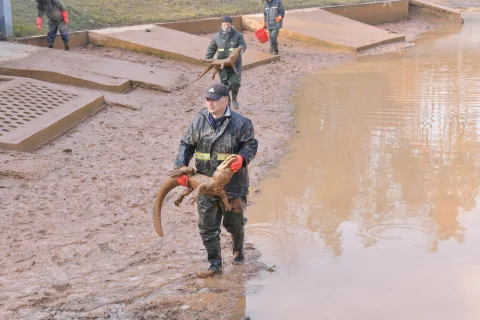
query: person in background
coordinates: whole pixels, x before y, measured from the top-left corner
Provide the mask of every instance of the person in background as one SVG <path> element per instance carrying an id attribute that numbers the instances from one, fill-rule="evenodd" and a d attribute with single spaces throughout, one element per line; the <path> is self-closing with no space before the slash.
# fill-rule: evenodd
<path id="1" fill-rule="evenodd" d="M 52 49 L 58 30 L 59 30 L 63 41 L 65 46 L 65 50 L 69 51 L 69 35 L 67 26 L 69 22 L 68 17 L 68 13 L 65 6 L 61 0 L 36 0 L 37 2 L 38 15 L 37 20 L 37 29 L 41 30 L 43 21 L 43 17 L 45 13 L 48 18 L 48 26 L 49 30 L 47 36 L 48 47 Z"/>
<path id="2" fill-rule="evenodd" d="M 264 22 L 263 27 L 268 30 L 269 34 L 270 42 L 270 48 L 269 52 L 272 54 L 278 55 L 278 44 L 277 39 L 281 28 L 282 28 L 285 11 L 281 0 L 266 0 L 264 8 Z"/>

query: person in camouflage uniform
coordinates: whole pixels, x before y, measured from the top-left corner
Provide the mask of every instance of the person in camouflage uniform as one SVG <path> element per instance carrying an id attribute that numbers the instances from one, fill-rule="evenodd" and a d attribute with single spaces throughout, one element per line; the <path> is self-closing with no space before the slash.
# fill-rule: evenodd
<path id="1" fill-rule="evenodd" d="M 69 21 L 68 20 L 68 13 L 64 5 L 61 0 L 36 0 L 37 2 L 38 15 L 37 20 L 37 29 L 41 31 L 43 20 L 44 13 L 49 18 L 48 25 L 49 30 L 47 36 L 48 47 L 52 49 L 56 36 L 58 29 L 65 46 L 65 50 L 70 50 L 69 45 L 69 35 L 67 26 Z"/>
<path id="2" fill-rule="evenodd" d="M 179 150 L 175 162 L 175 168 L 187 166 L 194 155 L 197 172 L 211 177 L 218 166 L 231 154 L 236 154 L 238 160 L 230 166 L 234 173 L 231 180 L 225 187 L 225 191 L 232 207 L 232 211 L 226 211 L 220 198 L 215 196 L 200 195 L 197 206 L 199 214 L 198 225 L 201 237 L 207 252 L 207 256 L 210 266 L 207 271 L 198 273 L 199 277 L 206 277 L 221 273 L 223 269 L 220 242 L 221 225 L 223 216 L 223 225 L 233 238 L 233 264 L 242 264 L 244 260 L 243 246 L 244 242 L 244 225 L 247 220 L 244 216 L 247 200 L 249 181 L 247 165 L 254 159 L 257 152 L 258 142 L 254 137 L 254 130 L 251 120 L 231 110 L 229 106 L 229 88 L 221 83 L 216 83 L 208 87 L 205 95 L 206 101 L 206 108 L 200 110 L 188 128 L 185 135 L 181 140 Z M 184 186 L 188 186 L 188 177 L 185 175 L 178 177 L 178 182 Z"/>
<path id="3" fill-rule="evenodd" d="M 241 33 L 236 30 L 232 25 L 233 21 L 229 15 L 222 18 L 222 24 L 221 31 L 214 36 L 209 45 L 206 52 L 206 59 L 212 59 L 217 51 L 218 51 L 217 59 L 226 59 L 234 49 L 240 46 L 243 46 L 243 52 L 245 52 L 247 46 Z M 231 67 L 227 67 L 219 72 L 220 80 L 224 85 L 228 86 L 231 92 L 232 103 L 233 107 L 238 108 L 239 104 L 237 100 L 238 95 L 241 84 L 242 60 L 242 55 L 241 53 L 236 61 L 235 66 L 238 74 L 237 76 Z"/>
<path id="4" fill-rule="evenodd" d="M 281 0 L 266 0 L 264 8 L 264 23 L 263 27 L 269 31 L 270 43 L 270 53 L 273 54 L 278 55 L 278 44 L 277 39 L 281 28 L 282 28 L 285 11 Z"/>

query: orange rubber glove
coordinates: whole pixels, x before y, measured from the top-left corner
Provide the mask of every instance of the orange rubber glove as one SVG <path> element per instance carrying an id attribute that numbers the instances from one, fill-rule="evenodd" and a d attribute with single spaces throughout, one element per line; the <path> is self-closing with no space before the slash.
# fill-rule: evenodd
<path id="1" fill-rule="evenodd" d="M 62 11 L 61 13 L 63 17 L 64 24 L 68 24 L 69 23 L 68 16 L 68 12 L 66 11 Z"/>
<path id="2" fill-rule="evenodd" d="M 265 29 L 267 25 L 265 21 L 263 24 L 263 28 Z"/>
<path id="3" fill-rule="evenodd" d="M 40 31 L 42 27 L 43 19 L 42 17 L 37 17 L 37 22 L 36 20 L 37 24 L 37 29 Z"/>
<path id="4" fill-rule="evenodd" d="M 275 21 L 278 23 L 279 22 L 283 19 L 282 16 L 277 16 L 279 17 L 276 17 Z"/>
<path id="5" fill-rule="evenodd" d="M 182 175 L 178 177 L 177 176 L 177 181 L 179 184 L 183 186 L 188 187 L 188 175 L 184 174 L 186 175 Z"/>
<path id="6" fill-rule="evenodd" d="M 233 163 L 231 165 L 230 169 L 234 172 L 235 172 L 239 171 L 242 166 L 243 162 L 243 157 L 239 154 L 235 156 L 237 156 L 237 160 Z"/>

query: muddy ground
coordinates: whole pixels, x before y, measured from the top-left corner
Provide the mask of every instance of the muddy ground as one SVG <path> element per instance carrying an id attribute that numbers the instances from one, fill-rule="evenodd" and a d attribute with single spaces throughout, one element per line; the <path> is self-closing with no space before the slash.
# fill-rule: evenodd
<path id="1" fill-rule="evenodd" d="M 109 96 L 126 102 L 138 110 L 111 104 L 67 133 L 33 153 L 0 152 L 0 251 L 0 319 L 242 319 L 245 307 L 244 288 L 245 280 L 256 275 L 258 270 L 268 268 L 259 261 L 260 254 L 246 236 L 246 265 L 232 266 L 231 240 L 226 231 L 221 232 L 225 266 L 223 275 L 212 279 L 197 279 L 195 272 L 207 269 L 206 254 L 197 230 L 197 216 L 195 208 L 185 202 L 177 209 L 168 198 L 164 210 L 164 239 L 155 235 L 151 220 L 151 211 L 156 192 L 167 171 L 172 168 L 179 142 L 189 122 L 203 105 L 203 92 L 211 80 L 205 77 L 190 87 L 169 94 L 137 89 L 122 97 Z M 294 93 L 297 79 L 306 74 L 328 68 L 355 57 L 349 54 L 281 39 L 280 60 L 244 72 L 239 99 L 241 105 L 238 111 L 253 120 L 259 145 L 257 157 L 250 165 L 251 184 L 250 205 L 254 204 L 260 179 L 268 174 L 285 152 L 289 137 L 296 132 L 293 106 L 290 99 Z M 86 55 L 95 55 L 110 59 L 122 59 L 177 71 L 187 80 L 193 80 L 203 68 L 119 50 L 106 48 L 89 47 L 76 50 Z M 442 24 L 450 23 L 449 19 L 414 10 L 408 20 L 379 26 L 392 32 L 405 33 L 409 42 L 420 34 Z M 406 42 L 373 49 L 364 54 L 398 52 L 414 44 Z M 249 31 L 245 36 L 249 48 L 268 49 L 268 45 L 260 45 Z"/>

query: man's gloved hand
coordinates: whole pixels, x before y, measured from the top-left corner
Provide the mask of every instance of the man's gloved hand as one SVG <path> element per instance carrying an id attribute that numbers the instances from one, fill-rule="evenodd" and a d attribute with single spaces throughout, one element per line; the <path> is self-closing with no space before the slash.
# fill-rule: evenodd
<path id="1" fill-rule="evenodd" d="M 69 12 L 65 11 L 60 12 L 62 13 L 64 24 L 68 24 L 69 22 L 68 17 L 68 13 Z"/>
<path id="2" fill-rule="evenodd" d="M 281 21 L 283 19 L 282 16 L 277 16 L 275 20 L 277 23 Z"/>
<path id="3" fill-rule="evenodd" d="M 37 22 L 36 20 L 37 24 L 37 29 L 40 31 L 42 27 L 43 18 L 41 17 L 37 17 Z"/>
<path id="4" fill-rule="evenodd" d="M 239 171 L 242 166 L 243 162 L 243 157 L 239 154 L 237 154 L 237 160 L 233 163 L 231 165 L 230 169 L 234 172 L 235 172 Z"/>
<path id="5" fill-rule="evenodd" d="M 187 187 L 188 187 L 188 175 L 185 174 L 177 177 L 177 182 L 181 185 Z"/>
<path id="6" fill-rule="evenodd" d="M 267 25 L 265 21 L 263 24 L 263 28 L 266 29 Z"/>

